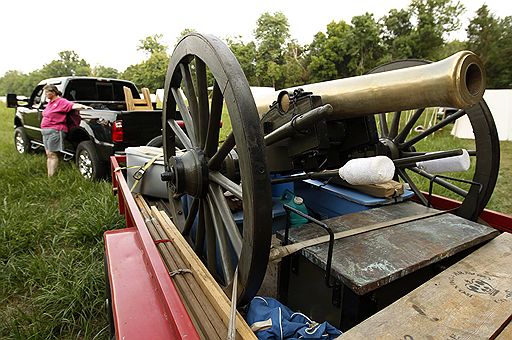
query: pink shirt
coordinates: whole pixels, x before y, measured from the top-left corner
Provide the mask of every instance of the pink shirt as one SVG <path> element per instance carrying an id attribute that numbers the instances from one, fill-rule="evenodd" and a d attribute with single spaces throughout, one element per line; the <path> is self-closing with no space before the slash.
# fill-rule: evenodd
<path id="1" fill-rule="evenodd" d="M 43 116 L 41 123 L 41 128 L 49 128 L 57 130 L 61 130 L 68 133 L 66 122 L 67 113 L 72 110 L 73 103 L 62 97 L 59 97 L 48 103 L 42 114 Z"/>

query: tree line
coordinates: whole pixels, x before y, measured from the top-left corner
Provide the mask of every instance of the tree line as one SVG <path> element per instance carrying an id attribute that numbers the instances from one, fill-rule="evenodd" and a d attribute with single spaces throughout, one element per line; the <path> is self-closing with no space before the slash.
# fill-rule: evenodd
<path id="1" fill-rule="evenodd" d="M 325 32 L 317 32 L 309 44 L 302 45 L 290 35 L 288 19 L 282 12 L 264 13 L 258 18 L 252 41 L 246 43 L 239 37 L 225 39 L 240 63 L 250 84 L 254 86 L 271 86 L 277 89 L 303 84 L 364 74 L 378 65 L 397 59 L 416 58 L 437 61 L 463 49 L 471 49 L 483 59 L 487 74 L 487 87 L 492 88 L 512 88 L 512 64 L 507 60 L 512 53 L 512 16 L 501 18 L 491 12 L 485 4 L 478 9 L 466 28 L 467 38 L 463 41 L 450 39 L 450 34 L 461 28 L 460 16 L 465 10 L 461 3 L 450 0 L 412 0 L 408 7 L 400 10 L 392 9 L 383 18 L 376 18 L 370 13 L 355 16 L 349 21 L 333 21 L 327 24 Z M 58 59 L 44 65 L 41 69 L 25 74 L 18 71 L 8 71 L 0 79 L 0 93 L 14 92 L 29 95 L 35 84 L 45 78 L 72 75 L 130 79 L 140 87 L 147 87 L 152 91 L 163 87 L 170 56 L 166 45 L 161 43 L 162 35 L 157 34 L 142 39 L 137 48 L 147 53 L 147 59 L 120 72 L 114 68 L 102 66 L 92 67 L 73 51 L 60 51 Z M 194 29 L 185 29 L 178 40 Z"/>

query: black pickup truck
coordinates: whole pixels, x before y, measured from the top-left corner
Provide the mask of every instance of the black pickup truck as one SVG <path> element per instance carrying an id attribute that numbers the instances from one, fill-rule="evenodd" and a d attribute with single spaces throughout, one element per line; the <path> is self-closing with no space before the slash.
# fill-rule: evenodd
<path id="1" fill-rule="evenodd" d="M 82 120 L 79 127 L 68 132 L 65 143 L 64 157 L 68 160 L 74 156 L 80 173 L 87 179 L 98 179 L 106 177 L 108 173 L 109 157 L 116 153 L 122 153 L 126 147 L 144 145 L 157 136 L 161 135 L 161 110 L 135 111 L 127 111 L 123 86 L 129 87 L 134 98 L 140 98 L 139 92 L 135 85 L 129 81 L 103 78 L 81 77 L 63 77 L 43 80 L 38 84 L 29 98 L 22 101 L 18 99 L 15 94 L 7 94 L 7 106 L 16 108 L 14 123 L 14 139 L 16 150 L 20 153 L 27 153 L 42 147 L 42 136 L 40 126 L 43 111 L 47 103 L 43 89 L 45 84 L 54 84 L 62 92 L 64 99 L 90 106 L 94 109 L 80 111 Z"/>

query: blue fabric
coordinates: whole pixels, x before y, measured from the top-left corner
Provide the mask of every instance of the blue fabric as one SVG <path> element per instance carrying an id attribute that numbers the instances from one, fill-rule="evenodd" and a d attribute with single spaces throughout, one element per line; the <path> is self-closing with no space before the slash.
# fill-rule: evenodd
<path id="1" fill-rule="evenodd" d="M 319 324 L 311 320 L 306 316 L 301 313 L 293 313 L 289 308 L 272 298 L 255 297 L 251 302 L 249 306 L 246 319 L 251 328 L 257 322 L 262 322 L 267 325 L 258 330 L 254 330 L 259 340 L 260 339 L 333 339 L 341 335 L 340 331 L 326 322 Z"/>

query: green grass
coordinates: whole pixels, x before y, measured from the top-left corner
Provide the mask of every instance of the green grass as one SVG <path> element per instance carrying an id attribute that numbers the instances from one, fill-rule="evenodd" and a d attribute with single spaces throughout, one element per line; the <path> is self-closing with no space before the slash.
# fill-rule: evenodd
<path id="1" fill-rule="evenodd" d="M 110 182 L 88 182 L 82 179 L 73 164 L 60 162 L 57 176 L 48 180 L 46 176 L 46 158 L 41 152 L 31 155 L 19 155 L 15 151 L 12 139 L 13 131 L 13 111 L 0 102 L 0 212 L 0 339 L 104 339 L 108 336 L 106 315 L 104 305 L 103 243 L 101 238 L 105 230 L 123 227 L 123 221 L 117 212 L 116 199 L 111 195 Z"/>

